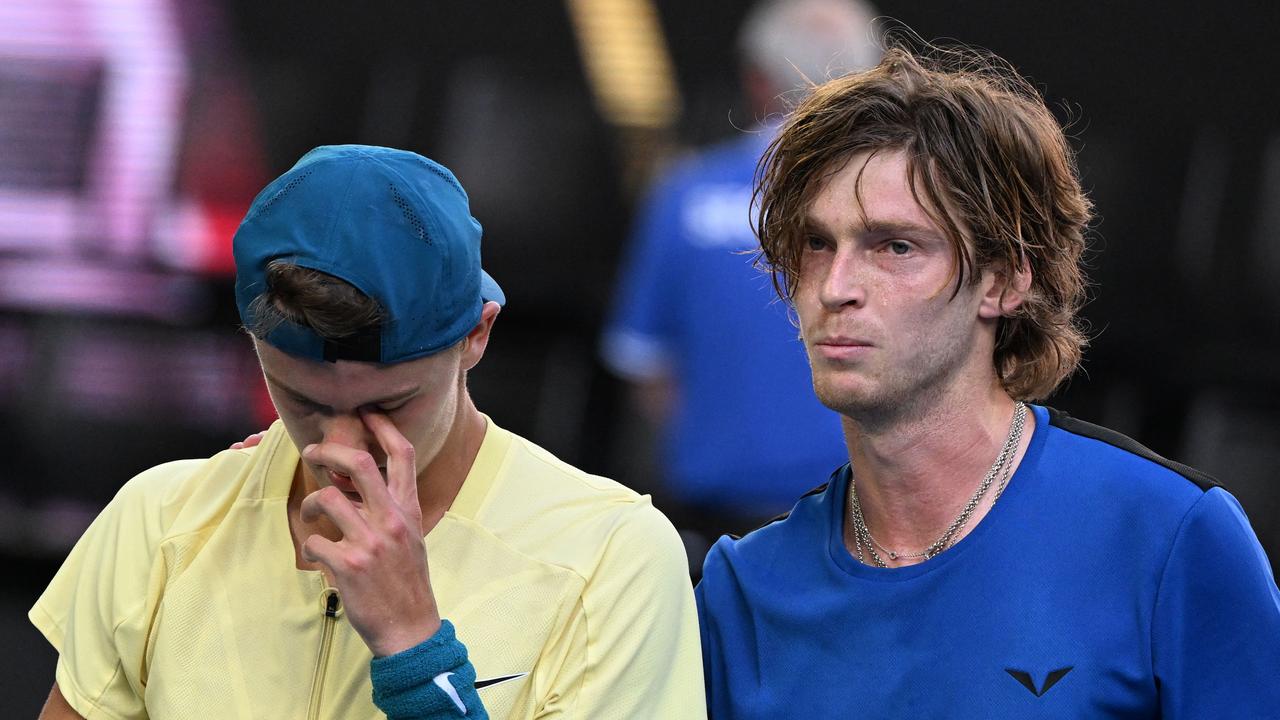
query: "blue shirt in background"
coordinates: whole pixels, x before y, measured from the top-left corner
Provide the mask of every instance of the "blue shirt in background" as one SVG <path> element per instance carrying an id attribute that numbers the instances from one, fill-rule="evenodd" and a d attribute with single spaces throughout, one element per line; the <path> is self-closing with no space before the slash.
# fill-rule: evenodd
<path id="1" fill-rule="evenodd" d="M 751 228 L 750 200 L 756 163 L 773 135 L 768 128 L 716 146 L 680 164 L 655 186 L 639 217 L 603 343 L 605 361 L 620 375 L 638 381 L 669 373 L 679 388 L 673 415 L 663 434 L 665 468 L 672 493 L 686 503 L 757 515 L 774 514 L 788 508 L 798 496 L 847 459 L 838 416 L 821 405 L 814 396 L 806 354 L 785 305 L 776 298 L 769 276 L 752 266 L 757 244 Z"/>

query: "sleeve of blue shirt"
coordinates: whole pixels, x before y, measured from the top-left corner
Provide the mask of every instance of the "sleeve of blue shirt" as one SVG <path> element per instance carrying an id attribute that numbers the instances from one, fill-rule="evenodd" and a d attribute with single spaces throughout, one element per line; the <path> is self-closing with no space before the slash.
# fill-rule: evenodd
<path id="1" fill-rule="evenodd" d="M 669 175 L 657 184 L 639 211 L 632 237 L 622 264 L 613 309 L 604 334 L 604 356 L 612 369 L 628 377 L 651 377 L 665 370 L 664 365 L 668 363 L 676 313 L 682 293 L 679 286 L 681 259 L 681 210 L 685 184 Z"/>
<path id="2" fill-rule="evenodd" d="M 702 656 L 704 667 L 704 681 L 706 688 L 708 718 L 711 718 L 712 705 L 713 683 L 711 654 L 713 650 L 710 644 L 710 639 L 707 628 L 710 621 L 706 609 L 705 587 L 704 582 L 699 582 L 694 589 L 696 605 L 698 616 L 701 640 Z M 706 565 L 704 561 L 704 574 Z"/>
<path id="3" fill-rule="evenodd" d="M 1152 660 L 1161 698 L 1163 719 L 1275 717 L 1280 710 L 1280 594 L 1266 557 L 1238 501 L 1219 487 L 1207 491 L 1187 513 L 1173 542 L 1157 595 L 1152 628 Z"/>
<path id="4" fill-rule="evenodd" d="M 695 592 L 702 645 L 708 716 L 709 720 L 719 717 L 729 717 L 732 713 L 727 696 L 727 672 L 724 649 L 721 639 L 721 628 L 722 613 L 736 617 L 743 602 L 742 594 L 736 591 L 725 556 L 734 540 L 723 536 L 711 549 L 704 561 L 702 581 L 695 587 Z M 757 664 L 754 658 L 745 656 L 736 657 L 735 673 L 753 672 Z M 732 632 L 749 630 L 736 628 Z M 746 643 L 749 639 L 738 638 Z"/>

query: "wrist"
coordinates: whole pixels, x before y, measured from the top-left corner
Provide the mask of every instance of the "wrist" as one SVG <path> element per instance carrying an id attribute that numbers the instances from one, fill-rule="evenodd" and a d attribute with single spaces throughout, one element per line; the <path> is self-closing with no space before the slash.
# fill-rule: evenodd
<path id="1" fill-rule="evenodd" d="M 436 637 L 442 627 L 442 620 L 434 610 L 428 617 L 423 618 L 418 622 L 409 625 L 399 626 L 394 631 L 375 641 L 369 642 L 370 649 L 375 658 L 383 658 L 397 654 L 419 645 Z"/>

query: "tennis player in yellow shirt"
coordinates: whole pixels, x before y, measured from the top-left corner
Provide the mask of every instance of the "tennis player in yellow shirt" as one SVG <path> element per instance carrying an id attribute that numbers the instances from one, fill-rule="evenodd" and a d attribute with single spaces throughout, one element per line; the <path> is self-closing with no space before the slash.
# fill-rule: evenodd
<path id="1" fill-rule="evenodd" d="M 83 536 L 29 615 L 59 652 L 56 678 L 42 718 L 705 718 L 697 620 L 683 550 L 671 524 L 644 498 L 609 480 L 583 473 L 497 425 L 474 406 L 466 390 L 466 373 L 481 360 L 505 297 L 480 265 L 480 232 L 461 185 L 447 169 L 412 152 L 365 146 L 316 148 L 258 195 L 235 236 L 237 302 L 280 418 L 255 446 L 154 467 L 129 481 Z"/>

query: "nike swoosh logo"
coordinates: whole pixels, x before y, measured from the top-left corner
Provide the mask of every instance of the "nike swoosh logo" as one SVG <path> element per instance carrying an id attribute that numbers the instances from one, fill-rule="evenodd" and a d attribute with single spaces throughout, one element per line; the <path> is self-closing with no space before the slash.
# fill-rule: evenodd
<path id="1" fill-rule="evenodd" d="M 479 679 L 474 683 L 474 687 L 478 690 L 487 687 L 496 685 L 527 676 L 528 672 L 486 679 Z"/>

